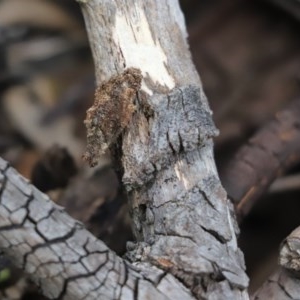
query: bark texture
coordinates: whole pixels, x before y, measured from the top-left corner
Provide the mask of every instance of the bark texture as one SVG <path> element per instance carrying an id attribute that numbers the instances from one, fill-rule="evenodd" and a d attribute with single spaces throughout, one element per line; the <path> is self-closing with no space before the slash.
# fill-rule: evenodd
<path id="1" fill-rule="evenodd" d="M 127 1 L 93 0 L 81 0 L 81 4 L 94 57 L 98 87 L 97 94 L 105 95 L 105 101 L 123 101 L 124 97 L 115 96 L 114 90 L 104 93 L 100 85 L 121 74 L 130 68 L 136 68 L 141 75 L 141 85 L 133 100 L 126 88 L 135 109 L 131 112 L 130 120 L 126 120 L 126 128 L 121 127 L 122 136 L 113 150 L 122 155 L 120 159 L 124 185 L 128 192 L 137 242 L 128 244 L 127 257 L 131 263 L 118 257 L 102 242 L 98 240 L 44 195 L 18 175 L 5 161 L 0 160 L 1 191 L 0 206 L 0 247 L 16 264 L 27 272 L 41 288 L 44 294 L 51 299 L 240 299 L 248 299 L 247 289 L 248 283 L 242 254 L 237 245 L 236 235 L 238 230 L 232 208 L 222 187 L 214 163 L 212 138 L 217 134 L 200 80 L 192 63 L 186 40 L 186 31 L 183 17 L 177 0 L 131 0 Z M 110 120 L 116 127 L 119 119 Z M 96 148 L 92 154 L 97 157 Z"/>
<path id="2" fill-rule="evenodd" d="M 287 271 L 281 268 L 267 280 L 264 284 L 250 299 L 257 300 L 263 300 L 267 299 L 278 300 L 296 300 L 300 299 L 299 297 L 300 293 L 300 280 L 295 277 Z"/>
<path id="3" fill-rule="evenodd" d="M 243 255 L 238 248 L 236 238 L 236 226 L 231 207 L 225 192 L 220 183 L 214 162 L 212 139 L 217 133 L 211 118 L 211 113 L 198 76 L 192 63 L 186 40 L 186 31 L 183 17 L 177 1 L 108 1 L 88 0 L 82 7 L 95 62 L 98 85 L 129 68 L 138 68 L 141 72 L 143 79 L 135 101 L 136 109 L 128 126 L 124 129 L 122 139 L 122 152 L 123 182 L 129 194 L 135 234 L 137 238 L 137 243 L 130 243 L 127 257 L 133 261 L 149 262 L 161 269 L 170 272 L 188 287 L 197 299 L 240 299 L 247 298 L 248 279 L 244 271 Z"/>
<path id="4" fill-rule="evenodd" d="M 300 227 L 298 227 L 283 241 L 280 248 L 279 263 L 281 267 L 271 276 L 257 292 L 253 295 L 252 299 L 257 300 L 270 299 L 279 300 L 283 300 L 300 299 L 300 232 Z"/>
<path id="5" fill-rule="evenodd" d="M 189 291 L 177 280 L 172 276 L 147 263 L 132 265 L 117 256 L 102 242 L 98 240 L 79 223 L 66 214 L 63 208 L 58 206 L 42 193 L 30 184 L 2 159 L 0 159 L 0 184 L 1 188 L 0 201 L 0 246 L 5 255 L 10 258 L 15 265 L 25 271 L 41 289 L 42 293 L 50 299 L 63 299 L 68 300 L 89 299 L 147 299 L 147 295 L 151 295 L 151 299 L 194 299 Z"/>
<path id="6" fill-rule="evenodd" d="M 281 266 L 295 274 L 295 276 L 300 277 L 300 227 L 298 227 L 284 240 L 281 246 L 279 262 Z"/>

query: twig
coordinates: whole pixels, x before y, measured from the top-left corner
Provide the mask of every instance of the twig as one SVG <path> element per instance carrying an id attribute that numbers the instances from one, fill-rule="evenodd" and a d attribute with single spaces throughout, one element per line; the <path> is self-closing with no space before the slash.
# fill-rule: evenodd
<path id="1" fill-rule="evenodd" d="M 299 190 L 300 190 L 300 175 L 298 174 L 294 175 L 291 175 L 285 176 L 274 181 L 269 190 L 270 193 L 280 193 L 288 191 Z"/>
<path id="2" fill-rule="evenodd" d="M 265 126 L 249 140 L 247 144 L 238 151 L 221 175 L 222 181 L 229 196 L 235 203 L 238 215 L 240 219 L 247 215 L 257 199 L 264 194 L 274 180 L 300 161 L 300 100 L 296 100 L 287 108 L 276 114 L 275 118 Z"/>

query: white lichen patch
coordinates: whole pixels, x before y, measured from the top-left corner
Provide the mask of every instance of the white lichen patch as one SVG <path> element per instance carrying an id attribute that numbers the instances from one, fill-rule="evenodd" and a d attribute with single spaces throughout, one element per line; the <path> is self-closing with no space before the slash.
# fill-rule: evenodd
<path id="1" fill-rule="evenodd" d="M 131 67 L 139 68 L 142 72 L 143 77 L 149 77 L 155 83 L 170 89 L 174 88 L 175 84 L 174 78 L 171 76 L 166 67 L 167 63 L 167 57 L 159 41 L 153 37 L 146 17 L 141 8 L 136 7 L 131 10 L 134 11 L 134 16 L 131 17 L 130 20 L 123 15 L 119 13 L 116 16 L 115 27 L 113 33 L 113 38 L 120 49 L 120 56 L 124 61 L 126 68 Z M 152 94 L 152 93 L 143 80 L 141 89 L 148 93 Z"/>

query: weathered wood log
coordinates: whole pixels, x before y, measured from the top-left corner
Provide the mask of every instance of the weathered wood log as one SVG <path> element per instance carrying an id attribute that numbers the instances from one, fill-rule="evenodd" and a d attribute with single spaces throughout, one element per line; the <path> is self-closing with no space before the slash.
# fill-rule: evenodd
<path id="1" fill-rule="evenodd" d="M 50 299 L 63 299 L 67 300 L 88 299 L 146 299 L 146 295 L 159 299 L 194 299 L 186 288 L 172 276 L 146 263 L 133 265 L 120 258 L 105 245 L 102 241 L 98 240 L 79 223 L 66 214 L 63 208 L 58 206 L 42 193 L 29 183 L 4 161 L 0 159 L 0 249 L 18 267 L 24 270 L 41 289 L 42 293 Z"/>

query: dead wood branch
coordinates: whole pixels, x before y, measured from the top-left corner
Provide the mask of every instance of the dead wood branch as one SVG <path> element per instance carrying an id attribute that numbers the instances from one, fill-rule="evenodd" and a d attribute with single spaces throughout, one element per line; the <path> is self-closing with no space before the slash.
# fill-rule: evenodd
<path id="1" fill-rule="evenodd" d="M 241 299 L 247 297 L 246 289 L 248 280 L 244 272 L 243 256 L 237 246 L 235 234 L 235 222 L 229 202 L 219 180 L 214 161 L 212 147 L 212 139 L 217 133 L 211 118 L 211 113 L 198 76 L 192 63 L 186 40 L 186 30 L 182 14 L 177 1 L 149 1 L 108 1 L 90 0 L 81 2 L 95 63 L 97 82 L 104 89 L 96 92 L 104 98 L 96 98 L 95 106 L 87 113 L 98 118 L 115 126 L 123 120 L 119 112 L 110 114 L 110 120 L 101 117 L 105 109 L 112 110 L 109 106 L 95 113 L 100 102 L 129 100 L 122 95 L 133 93 L 127 78 L 124 82 L 125 90 L 111 88 L 115 81 L 127 76 L 129 70 L 139 70 L 142 77 L 141 86 L 133 103 L 137 108 L 118 142 L 118 147 L 113 146 L 113 151 L 122 165 L 118 168 L 123 171 L 123 182 L 128 192 L 135 233 L 138 243 L 132 246 L 128 256 L 131 260 L 148 262 L 176 276 L 189 288 L 198 299 Z M 97 153 L 95 143 L 87 153 L 93 165 Z M 103 129 L 95 121 L 94 130 L 106 139 Z M 91 124 L 89 118 L 86 123 Z"/>
<path id="2" fill-rule="evenodd" d="M 296 278 L 297 277 L 300 278 L 300 227 L 299 227 L 293 231 L 283 242 L 281 246 L 279 263 L 283 267 L 294 274 Z"/>
<path id="3" fill-rule="evenodd" d="M 213 157 L 213 138 L 217 133 L 202 86 L 191 59 L 186 40 L 187 35 L 183 17 L 177 0 L 132 0 L 128 1 L 80 0 L 95 62 L 98 89 L 95 104 L 89 112 L 86 123 L 93 134 L 95 129 L 104 142 L 111 148 L 123 177 L 123 182 L 128 194 L 137 243 L 129 243 L 127 256 L 131 264 L 115 255 L 102 241 L 98 240 L 45 196 L 21 177 L 1 159 L 2 190 L 0 206 L 0 244 L 3 251 L 31 276 L 49 298 L 82 299 L 248 299 L 247 289 L 248 283 L 242 254 L 237 245 L 236 235 L 238 231 L 232 206 L 220 182 Z M 87 153 L 92 156 L 91 165 L 105 147 L 92 138 L 93 145 Z M 101 122 L 105 122 L 111 126 L 108 136 Z"/>
<path id="4" fill-rule="evenodd" d="M 249 212 L 255 202 L 269 187 L 272 182 L 278 177 L 297 164 L 300 160 L 300 100 L 296 100 L 285 109 L 277 113 L 274 119 L 265 126 L 248 141 L 248 143 L 239 150 L 228 165 L 222 174 L 222 181 L 229 196 L 236 205 L 238 215 L 240 219 Z"/>
<path id="5" fill-rule="evenodd" d="M 0 214 L 0 246 L 5 255 L 11 259 L 17 267 L 24 270 L 41 289 L 42 293 L 50 299 L 67 299 L 71 300 L 82 299 L 145 299 L 145 295 L 149 294 L 158 299 L 193 299 L 187 289 L 178 281 L 170 275 L 152 266 L 146 264 L 132 265 L 118 257 L 102 241 L 98 240 L 84 228 L 84 226 L 67 215 L 63 208 L 56 205 L 46 196 L 29 183 L 2 159 L 0 159 L 0 181 L 1 191 Z"/>
<path id="6" fill-rule="evenodd" d="M 300 291 L 300 280 L 293 276 L 292 274 L 281 268 L 277 272 L 270 277 L 264 284 L 250 299 L 257 300 L 275 299 L 286 300 L 295 300 L 299 299 Z"/>
<path id="7" fill-rule="evenodd" d="M 300 291 L 300 247 L 300 227 L 298 227 L 284 240 L 281 246 L 279 259 L 279 263 L 281 266 L 276 273 L 269 277 L 269 278 L 257 292 L 253 295 L 252 299 L 256 300 L 271 299 L 289 300 L 294 299 L 299 299 Z"/>

